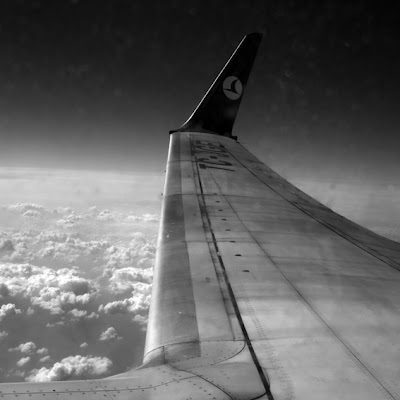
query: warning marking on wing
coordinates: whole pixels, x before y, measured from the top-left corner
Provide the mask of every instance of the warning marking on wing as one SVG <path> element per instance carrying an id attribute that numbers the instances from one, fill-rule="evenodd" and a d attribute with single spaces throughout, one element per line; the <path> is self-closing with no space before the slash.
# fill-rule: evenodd
<path id="1" fill-rule="evenodd" d="M 211 142 L 196 140 L 195 143 L 195 147 L 196 157 L 198 164 L 201 169 L 220 169 L 230 171 L 234 171 L 233 163 L 229 162 L 230 156 L 226 149 L 222 145 L 218 146 Z"/>

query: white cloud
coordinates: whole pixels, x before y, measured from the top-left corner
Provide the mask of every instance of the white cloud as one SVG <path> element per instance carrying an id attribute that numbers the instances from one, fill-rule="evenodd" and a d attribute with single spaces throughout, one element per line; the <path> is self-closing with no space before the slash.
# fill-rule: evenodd
<path id="1" fill-rule="evenodd" d="M 57 381 L 71 379 L 77 379 L 93 377 L 98 377 L 110 373 L 113 364 L 111 360 L 106 357 L 98 357 L 77 355 L 67 357 L 56 363 L 50 368 L 43 367 L 39 369 L 34 369 L 26 379 L 27 381 L 36 382 Z"/>
<path id="2" fill-rule="evenodd" d="M 74 309 L 70 311 L 69 310 L 68 314 L 71 315 L 71 319 L 77 320 L 84 319 L 86 318 L 88 313 L 87 312 L 86 310 L 82 310 Z"/>
<path id="3" fill-rule="evenodd" d="M 137 322 L 145 328 L 147 327 L 148 320 L 147 316 L 143 316 L 139 314 L 138 314 L 133 318 L 135 322 Z"/>
<path id="4" fill-rule="evenodd" d="M 98 319 L 99 317 L 99 315 L 97 313 L 93 312 L 89 313 L 85 310 L 73 309 L 68 312 L 68 315 L 72 316 L 71 317 L 71 321 L 75 321 L 76 322 L 82 320 L 87 320 Z"/>
<path id="5" fill-rule="evenodd" d="M 118 217 L 113 213 L 112 213 L 108 210 L 103 210 L 97 215 L 96 219 L 102 221 L 113 221 Z"/>
<path id="6" fill-rule="evenodd" d="M 62 227 L 71 228 L 78 223 L 82 221 L 82 216 L 78 215 L 73 212 L 68 215 L 65 215 L 64 218 L 60 219 L 57 221 L 57 225 Z"/>
<path id="7" fill-rule="evenodd" d="M 130 215 L 125 218 L 124 222 L 129 223 L 135 223 L 143 221 L 144 222 L 159 222 L 160 218 L 160 216 L 156 214 L 144 214 L 140 216 L 136 215 Z"/>
<path id="8" fill-rule="evenodd" d="M 119 340 L 123 338 L 119 336 L 118 335 L 114 327 L 110 327 L 100 334 L 99 340 L 102 341 L 107 341 L 115 339 Z"/>
<path id="9" fill-rule="evenodd" d="M 148 292 L 149 284 L 152 282 L 153 272 L 152 268 L 143 269 L 131 267 L 124 267 L 126 268 L 114 269 L 110 271 L 111 275 L 109 281 L 110 291 L 113 293 L 117 293 L 121 294 L 130 291 L 135 290 L 138 292 Z"/>
<path id="10" fill-rule="evenodd" d="M 9 335 L 8 332 L 4 331 L 0 331 L 0 341 L 1 341 L 7 337 Z"/>
<path id="11" fill-rule="evenodd" d="M 107 267 L 112 268 L 121 268 L 134 266 L 138 268 L 152 268 L 155 256 L 155 245 L 151 244 L 141 235 L 136 235 L 131 241 L 128 246 L 114 245 L 108 247 L 105 252 L 104 258 L 107 263 Z"/>
<path id="12" fill-rule="evenodd" d="M 39 355 L 48 355 L 49 352 L 47 348 L 43 347 L 43 348 L 38 349 L 36 353 Z"/>
<path id="13" fill-rule="evenodd" d="M 29 319 L 29 323 L 35 322 L 58 333 L 62 326 L 79 330 L 82 334 L 81 349 L 87 349 L 101 332 L 93 329 L 97 319 L 105 328 L 115 324 L 117 319 L 124 318 L 139 332 L 138 325 L 143 328 L 147 320 L 153 271 L 158 214 L 138 214 L 94 207 L 82 212 L 69 207 L 57 208 L 46 208 L 34 203 L 18 203 L 11 206 L 0 208 L 0 213 L 9 213 L 5 216 L 21 228 L 7 227 L 0 234 L 0 298 L 5 304 L 0 309 L 1 331 L 11 332 L 12 327 L 7 325 L 11 320 L 12 315 L 21 314 L 20 318 Z M 62 358 L 65 353 L 52 348 L 52 361 L 46 350 L 36 349 L 36 353 L 22 353 L 24 357 L 31 356 L 29 367 L 32 372 L 29 379 L 47 379 L 58 374 L 59 369 L 71 378 L 77 378 L 79 373 L 64 371 L 73 361 L 61 367 L 54 364 L 52 368 L 42 369 L 43 365 L 47 366 Z M 17 332 L 17 343 L 22 343 L 14 351 L 21 351 L 22 346 L 32 340 L 39 344 L 40 338 L 26 331 Z M 109 328 L 101 334 L 102 341 L 120 339 L 116 331 Z M 10 358 L 14 364 L 10 368 L 10 379 L 20 378 L 20 370 L 14 368 L 17 359 Z M 67 339 L 65 344 L 68 354 L 74 354 L 76 343 Z M 136 338 L 125 338 L 133 343 Z M 127 314 L 125 317 L 112 314 Z"/>
<path id="14" fill-rule="evenodd" d="M 39 211 L 35 210 L 27 210 L 24 214 L 23 212 L 23 217 L 28 218 L 35 218 L 37 219 L 42 218 L 43 214 Z"/>
<path id="15" fill-rule="evenodd" d="M 22 358 L 16 363 L 18 367 L 22 367 L 24 366 L 31 361 L 31 358 L 29 357 L 24 357 Z"/>
<path id="16" fill-rule="evenodd" d="M 5 318 L 10 316 L 14 316 L 21 313 L 21 310 L 16 308 L 15 304 L 7 303 L 9 304 L 3 304 L 0 308 L 0 322 L 4 320 Z"/>
<path id="17" fill-rule="evenodd" d="M 36 350 L 37 347 L 35 343 L 31 342 L 27 342 L 22 344 L 14 348 L 10 348 L 9 351 L 10 352 L 20 351 L 22 353 L 29 354 L 33 354 Z"/>
<path id="18" fill-rule="evenodd" d="M 51 268 L 43 267 L 27 264 L 0 263 L 0 284 L 6 287 L 11 296 L 20 296 L 24 298 L 29 298 L 32 305 L 48 310 L 52 314 L 63 314 L 65 311 L 65 307 L 73 305 L 87 305 L 97 292 L 97 287 L 94 282 L 80 276 L 80 269 L 76 267 L 59 269 L 58 271 Z M 7 313 L 12 313 L 11 308 Z"/>
<path id="19" fill-rule="evenodd" d="M 152 222 L 159 222 L 160 220 L 160 216 L 156 214 L 143 214 L 142 217 L 143 221 Z"/>
<path id="20" fill-rule="evenodd" d="M 77 295 L 72 292 L 64 292 L 58 288 L 50 287 L 44 287 L 39 291 L 39 296 L 35 297 L 31 297 L 31 303 L 40 307 L 43 309 L 49 310 L 51 314 L 62 314 L 65 312 L 64 308 L 69 305 L 71 306 L 80 305 L 84 305 L 88 304 L 92 297 L 90 293 L 88 293 L 81 295 Z"/>
<path id="21" fill-rule="evenodd" d="M 16 203 L 18 204 L 8 206 L 8 210 L 12 212 L 17 213 L 23 215 L 28 212 L 31 211 L 41 214 L 45 214 L 45 208 L 39 205 L 31 203 Z"/>
<path id="22" fill-rule="evenodd" d="M 120 300 L 110 302 L 104 305 L 100 305 L 98 311 L 101 313 L 109 314 L 140 313 L 147 312 L 149 308 L 150 304 L 151 294 L 150 295 L 151 285 L 140 283 L 136 283 L 132 285 L 137 289 L 133 291 L 131 297 Z"/>

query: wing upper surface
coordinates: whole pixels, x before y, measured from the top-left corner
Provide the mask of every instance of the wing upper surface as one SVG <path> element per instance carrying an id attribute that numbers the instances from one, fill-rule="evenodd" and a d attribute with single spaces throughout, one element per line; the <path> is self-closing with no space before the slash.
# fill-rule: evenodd
<path id="1" fill-rule="evenodd" d="M 224 347 L 226 360 L 234 354 L 233 343 L 241 343 L 250 350 L 246 362 L 255 364 L 270 386 L 274 398 L 318 399 L 325 398 L 356 399 L 399 398 L 400 350 L 400 311 L 399 276 L 400 245 L 343 218 L 295 188 L 267 167 L 232 139 L 208 134 L 191 132 L 172 135 L 169 167 L 165 194 L 163 222 L 180 209 L 181 220 L 175 215 L 160 231 L 158 270 L 163 272 L 163 279 L 155 278 L 156 296 L 152 303 L 145 361 L 155 363 L 202 359 L 204 364 L 215 365 L 218 358 L 206 353 Z M 182 224 L 185 234 L 171 240 L 176 224 Z M 183 299 L 179 293 L 185 293 L 185 310 L 176 306 Z M 169 203 L 180 193 L 181 205 Z M 175 247 L 169 254 L 163 249 L 169 246 Z"/>

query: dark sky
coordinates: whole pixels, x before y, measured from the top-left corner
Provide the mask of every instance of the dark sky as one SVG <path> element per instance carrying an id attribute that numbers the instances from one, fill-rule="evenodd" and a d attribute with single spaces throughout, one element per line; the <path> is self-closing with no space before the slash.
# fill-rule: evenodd
<path id="1" fill-rule="evenodd" d="M 183 1 L 63 0 L 2 0 L 0 4 L 0 165 L 39 166 L 98 169 L 122 169 L 159 172 L 164 169 L 168 143 L 168 130 L 179 127 L 187 118 L 245 33 L 261 30 L 265 34 L 235 129 L 240 141 L 281 173 L 328 176 L 332 179 L 350 179 L 400 182 L 400 163 L 398 159 L 400 118 L 399 101 L 400 46 L 396 28 L 398 17 L 393 6 L 371 1 L 229 1 L 187 0 Z"/>

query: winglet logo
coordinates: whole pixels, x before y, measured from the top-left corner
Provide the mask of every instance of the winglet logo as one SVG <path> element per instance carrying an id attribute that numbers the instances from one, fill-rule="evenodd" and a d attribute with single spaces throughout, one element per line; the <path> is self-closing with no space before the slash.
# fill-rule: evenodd
<path id="1" fill-rule="evenodd" d="M 227 98 L 231 100 L 236 100 L 240 98 L 242 94 L 243 88 L 241 81 L 237 77 L 233 76 L 229 76 L 224 80 L 223 85 L 223 91 Z"/>

